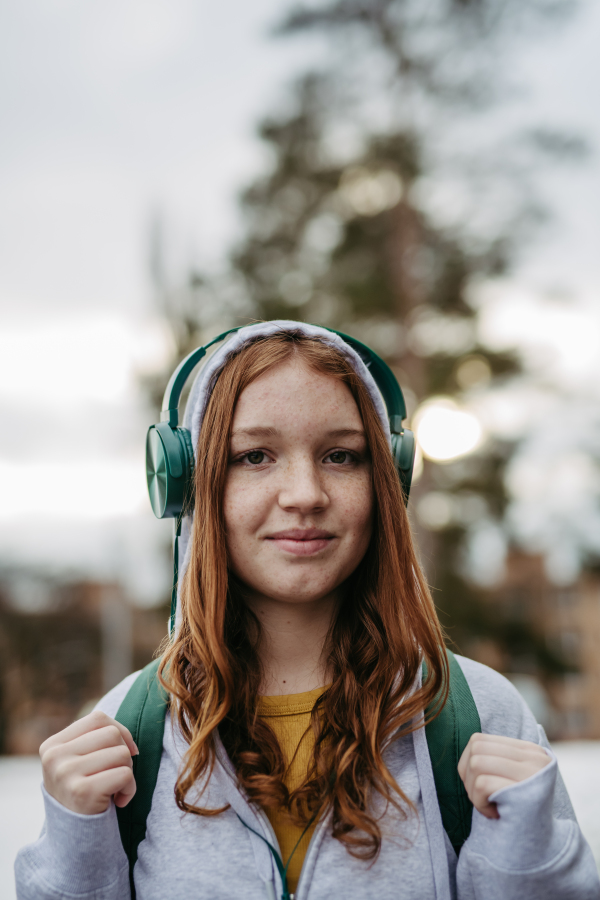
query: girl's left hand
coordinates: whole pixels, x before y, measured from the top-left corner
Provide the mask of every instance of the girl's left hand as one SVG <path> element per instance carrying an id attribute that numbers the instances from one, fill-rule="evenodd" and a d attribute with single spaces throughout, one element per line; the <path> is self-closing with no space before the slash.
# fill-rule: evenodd
<path id="1" fill-rule="evenodd" d="M 490 795 L 501 789 L 525 780 L 543 768 L 551 762 L 551 758 L 540 745 L 526 741 L 500 736 L 476 733 L 472 735 L 459 761 L 458 771 L 470 799 L 476 809 L 489 819 L 498 819 L 499 815 L 495 803 L 488 802 Z"/>

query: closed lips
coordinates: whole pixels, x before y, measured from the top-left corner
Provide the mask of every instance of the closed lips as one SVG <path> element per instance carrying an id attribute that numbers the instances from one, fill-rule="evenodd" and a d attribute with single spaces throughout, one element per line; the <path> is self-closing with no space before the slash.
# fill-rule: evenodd
<path id="1" fill-rule="evenodd" d="M 299 541 L 307 541 L 323 539 L 332 539 L 334 535 L 324 530 L 316 529 L 290 529 L 281 531 L 269 536 L 267 539 L 278 540 L 283 539 Z"/>
<path id="2" fill-rule="evenodd" d="M 328 546 L 330 542 L 336 536 L 329 532 L 318 529 L 288 529 L 268 536 L 266 539 L 274 542 L 282 550 L 293 553 L 295 555 L 307 556 L 318 552 Z"/>

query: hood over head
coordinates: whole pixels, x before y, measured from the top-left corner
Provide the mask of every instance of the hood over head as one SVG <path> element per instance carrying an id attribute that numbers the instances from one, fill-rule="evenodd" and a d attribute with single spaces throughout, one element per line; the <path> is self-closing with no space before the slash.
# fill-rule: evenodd
<path id="1" fill-rule="evenodd" d="M 226 338 L 202 365 L 195 379 L 188 399 L 182 424 L 190 431 L 194 455 L 197 460 L 197 447 L 202 423 L 209 400 L 219 375 L 228 360 L 257 338 L 284 332 L 297 332 L 308 337 L 317 339 L 339 351 L 347 360 L 366 386 L 389 441 L 390 437 L 389 421 L 384 402 L 375 382 L 367 367 L 357 352 L 338 335 L 321 327 L 289 320 L 274 320 L 243 327 Z M 191 548 L 190 538 L 193 514 L 183 518 L 179 548 L 180 561 L 176 629 L 181 620 L 180 588 L 188 565 Z"/>

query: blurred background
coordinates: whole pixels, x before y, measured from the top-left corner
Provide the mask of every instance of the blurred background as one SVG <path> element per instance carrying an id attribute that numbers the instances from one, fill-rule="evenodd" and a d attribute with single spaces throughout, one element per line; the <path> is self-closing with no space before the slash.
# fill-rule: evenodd
<path id="1" fill-rule="evenodd" d="M 13 897 L 11 867 L 17 847 L 35 838 L 41 823 L 37 748 L 130 672 L 148 663 L 166 630 L 170 574 L 170 524 L 153 519 L 146 496 L 143 443 L 171 371 L 183 355 L 223 329 L 261 318 L 286 317 L 334 326 L 368 343 L 389 362 L 401 382 L 419 447 L 410 511 L 421 555 L 451 647 L 510 677 L 554 741 L 580 820 L 600 860 L 600 318 L 599 6 L 591 0 L 319 0 L 302 6 L 274 0 L 207 2 L 203 0 L 5 1 L 0 10 L 0 602 L 0 898 Z"/>

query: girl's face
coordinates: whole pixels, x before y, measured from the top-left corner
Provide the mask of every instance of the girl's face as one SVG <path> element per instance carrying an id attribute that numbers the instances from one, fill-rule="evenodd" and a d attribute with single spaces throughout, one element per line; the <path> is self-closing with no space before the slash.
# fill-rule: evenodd
<path id="1" fill-rule="evenodd" d="M 249 589 L 255 597 L 295 603 L 315 601 L 332 596 L 357 567 L 368 548 L 372 530 L 373 495 L 369 455 L 361 416 L 348 387 L 337 379 L 312 371 L 303 362 L 291 360 L 273 368 L 249 385 L 241 394 L 234 413 L 229 465 L 224 496 L 224 508 L 230 568 Z"/>

